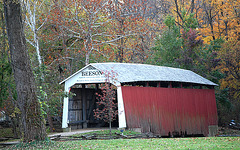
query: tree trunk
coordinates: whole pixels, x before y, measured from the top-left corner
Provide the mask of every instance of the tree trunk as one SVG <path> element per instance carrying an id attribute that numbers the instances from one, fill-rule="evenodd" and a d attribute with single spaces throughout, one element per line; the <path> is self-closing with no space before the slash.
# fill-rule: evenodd
<path id="1" fill-rule="evenodd" d="M 20 115 L 21 117 L 21 139 L 25 142 L 36 140 L 44 140 L 46 137 L 46 132 L 45 125 L 43 119 L 41 115 L 41 111 L 39 103 L 35 91 L 36 89 L 34 81 L 34 76 L 31 67 L 27 49 L 26 46 L 26 40 L 23 31 L 23 25 L 21 13 L 21 6 L 19 0 L 4 0 L 4 5 L 7 31 L 10 49 L 11 60 L 12 68 L 16 85 L 17 97 L 17 104 L 21 113 Z"/>
<path id="2" fill-rule="evenodd" d="M 48 109 L 47 116 L 47 117 L 50 129 L 50 132 L 53 132 L 54 130 L 54 128 L 52 118 L 50 113 Z"/>
<path id="3" fill-rule="evenodd" d="M 12 130 L 12 132 L 14 136 L 12 137 L 16 138 L 19 138 L 18 135 L 16 122 L 15 119 L 17 118 L 10 117 L 11 124 Z"/>

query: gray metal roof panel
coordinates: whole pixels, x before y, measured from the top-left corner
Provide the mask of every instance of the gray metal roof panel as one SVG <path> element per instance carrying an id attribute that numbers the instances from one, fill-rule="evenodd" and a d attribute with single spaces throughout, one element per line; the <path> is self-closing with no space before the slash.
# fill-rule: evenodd
<path id="1" fill-rule="evenodd" d="M 114 72 L 118 74 L 117 79 L 118 81 L 122 83 L 126 82 L 143 81 L 175 81 L 182 82 L 195 83 L 207 85 L 212 85 L 216 86 L 217 84 L 214 83 L 191 71 L 183 69 L 168 67 L 151 65 L 143 64 L 122 63 L 121 63 L 91 63 L 93 64 L 88 64 L 102 71 L 109 71 L 113 70 Z"/>

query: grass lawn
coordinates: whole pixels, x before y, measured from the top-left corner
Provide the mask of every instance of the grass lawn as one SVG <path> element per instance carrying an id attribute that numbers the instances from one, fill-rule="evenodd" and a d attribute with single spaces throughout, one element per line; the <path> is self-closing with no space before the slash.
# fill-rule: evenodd
<path id="1" fill-rule="evenodd" d="M 72 135 L 76 137 L 83 135 L 91 134 L 104 135 L 109 135 L 109 131 L 110 132 L 107 128 L 107 130 L 96 131 L 83 133 L 79 134 L 78 134 Z M 121 130 L 113 129 L 111 132 L 113 136 L 115 133 L 121 134 L 122 133 L 125 135 L 134 135 L 141 134 L 141 133 L 133 131 L 127 130 L 122 131 L 124 132 L 119 131 Z"/>
<path id="2" fill-rule="evenodd" d="M 58 150 L 65 149 L 77 149 L 75 150 L 81 149 L 85 150 L 89 149 L 104 150 L 108 149 L 112 150 L 134 150 L 147 149 L 151 150 L 154 149 L 167 150 L 184 149 L 189 150 L 187 149 L 196 150 L 204 150 L 208 149 L 211 150 L 218 149 L 223 150 L 227 149 L 240 150 L 240 137 L 196 137 L 192 138 L 163 138 L 141 139 L 123 139 L 101 140 L 85 140 L 63 141 L 54 141 L 34 142 L 26 144 L 21 144 L 5 148 L 8 149 L 21 149 L 25 150 L 32 149 L 60 149 Z M 109 134 L 109 130 L 104 130 L 100 131 L 96 131 L 89 133 L 77 134 L 73 136 L 78 137 L 85 134 L 92 134 L 94 133 L 100 136 Z M 141 134 L 136 132 L 130 131 L 123 131 L 124 135 L 128 135 Z M 122 133 L 117 130 L 113 130 L 112 133 Z"/>
<path id="3" fill-rule="evenodd" d="M 240 149 L 240 138 L 238 137 L 203 137 L 199 138 L 166 138 L 144 139 L 126 139 L 104 140 L 92 140 L 70 141 L 66 141 L 50 142 L 52 141 L 37 143 L 33 143 L 22 145 L 18 145 L 14 147 L 10 148 L 8 146 L 8 149 L 85 149 L 83 150 L 92 149 L 102 150 L 111 149 L 127 150 L 144 149 L 161 149 L 168 150 L 173 149 L 171 150 L 180 149 L 190 149 L 203 150 L 207 149 L 211 150 L 218 149 L 231 149 L 236 150 Z"/>

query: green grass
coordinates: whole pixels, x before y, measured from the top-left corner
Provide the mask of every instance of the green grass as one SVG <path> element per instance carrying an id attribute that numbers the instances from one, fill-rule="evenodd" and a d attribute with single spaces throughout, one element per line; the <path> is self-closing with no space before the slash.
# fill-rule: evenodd
<path id="1" fill-rule="evenodd" d="M 18 145 L 14 147 L 10 148 L 13 149 L 81 149 L 85 150 L 90 149 L 104 150 L 109 149 L 129 150 L 142 149 L 158 149 L 171 150 L 180 149 L 203 150 L 210 149 L 208 150 L 227 149 L 236 150 L 240 149 L 240 138 L 238 137 L 202 137 L 200 138 L 169 138 L 147 139 L 126 139 L 104 140 L 93 140 L 71 141 L 67 141 L 49 142 L 51 141 L 46 142 L 42 142 L 38 143 L 38 142 L 26 144 Z"/>
<path id="2" fill-rule="evenodd" d="M 92 134 L 103 135 L 109 135 L 109 130 L 107 129 L 108 130 L 95 131 L 88 133 L 90 132 L 86 133 L 76 134 L 72 136 L 78 137 L 82 135 Z M 126 135 L 132 135 L 141 134 L 141 133 L 133 131 L 132 131 L 127 130 L 123 131 L 123 134 Z M 122 132 L 120 130 L 113 129 L 111 132 L 112 132 L 112 136 L 113 135 L 116 133 L 121 134 Z"/>

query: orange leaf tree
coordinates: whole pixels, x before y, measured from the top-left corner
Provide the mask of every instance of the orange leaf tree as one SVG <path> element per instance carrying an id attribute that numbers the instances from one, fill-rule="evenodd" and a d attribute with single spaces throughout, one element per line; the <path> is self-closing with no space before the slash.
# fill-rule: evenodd
<path id="1" fill-rule="evenodd" d="M 156 25 L 145 16 L 149 10 L 147 1 L 124 0 L 122 1 L 115 1 L 114 5 L 110 6 L 110 13 L 113 20 L 109 27 L 110 32 L 111 32 L 119 37 L 122 37 L 115 42 L 116 46 L 112 48 L 114 49 L 115 60 L 119 62 L 139 62 L 144 63 L 147 58 L 147 52 L 150 48 L 154 36 L 152 30 Z"/>

